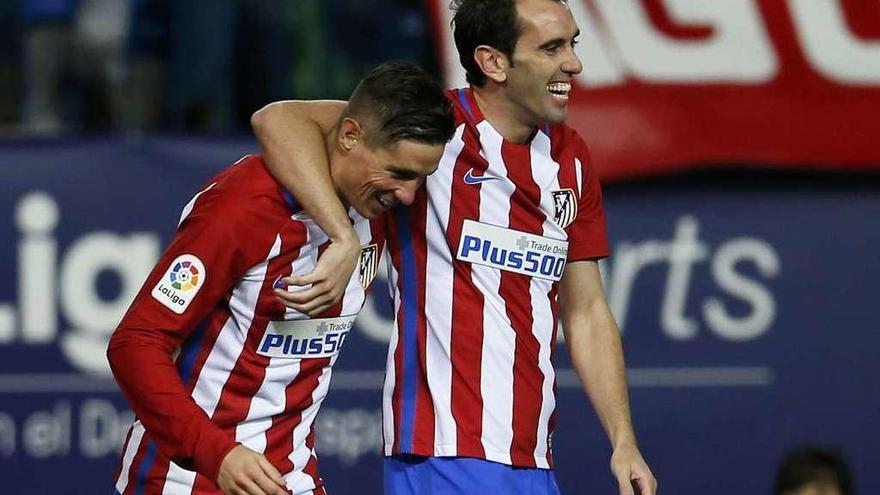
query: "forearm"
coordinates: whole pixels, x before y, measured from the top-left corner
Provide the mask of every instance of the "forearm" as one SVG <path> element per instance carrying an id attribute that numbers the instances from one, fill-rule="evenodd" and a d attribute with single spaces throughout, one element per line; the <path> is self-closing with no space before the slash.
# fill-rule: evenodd
<path id="1" fill-rule="evenodd" d="M 329 162 L 324 142 L 344 106 L 344 102 L 310 102 L 284 101 L 270 104 L 255 113 L 250 120 L 255 135 L 262 148 L 265 162 L 270 172 L 280 184 L 292 193 L 300 204 L 330 238 L 335 241 L 350 240 L 356 237 L 346 210 L 339 199 L 329 173 Z"/>
<path id="2" fill-rule="evenodd" d="M 116 332 L 111 340 L 107 355 L 115 378 L 138 418 L 157 445 L 160 451 L 180 465 L 188 465 L 215 481 L 220 464 L 225 456 L 236 444 L 233 438 L 211 422 L 205 412 L 196 404 L 185 390 L 178 373 L 171 359 L 171 349 L 162 337 L 151 332 L 132 329 L 121 329 Z"/>
<path id="3" fill-rule="evenodd" d="M 568 264 L 560 284 L 559 301 L 566 341 L 574 367 L 580 378 L 612 445 L 611 469 L 617 479 L 621 495 L 635 495 L 633 484 L 638 484 L 641 494 L 656 495 L 656 480 L 639 452 L 632 424 L 622 346 L 619 331 L 605 299 L 597 261 L 579 261 Z"/>
<path id="4" fill-rule="evenodd" d="M 636 445 L 631 418 L 625 368 L 621 340 L 617 326 L 607 308 L 589 312 L 587 317 L 567 323 L 567 327 L 572 327 L 566 334 L 566 343 L 569 349 L 573 365 L 614 448 L 626 444 Z"/>

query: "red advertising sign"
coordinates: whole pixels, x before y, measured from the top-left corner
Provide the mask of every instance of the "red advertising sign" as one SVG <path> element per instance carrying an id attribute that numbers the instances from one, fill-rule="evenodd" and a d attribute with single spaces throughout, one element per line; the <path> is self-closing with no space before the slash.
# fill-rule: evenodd
<path id="1" fill-rule="evenodd" d="M 582 33 L 576 49 L 585 70 L 575 78 L 569 121 L 587 139 L 604 180 L 618 180 L 691 168 L 732 164 L 838 170 L 880 170 L 880 0 L 569 0 L 569 5 Z M 427 0 L 433 17 L 439 54 L 450 87 L 465 84 L 449 26 L 450 16 L 446 0 Z"/>

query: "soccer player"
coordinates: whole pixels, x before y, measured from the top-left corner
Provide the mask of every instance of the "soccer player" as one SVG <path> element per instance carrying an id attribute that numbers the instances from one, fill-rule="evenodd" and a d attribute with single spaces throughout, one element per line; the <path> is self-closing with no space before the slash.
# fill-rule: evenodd
<path id="1" fill-rule="evenodd" d="M 572 362 L 613 446 L 611 465 L 621 495 L 656 494 L 656 481 L 638 449 L 632 426 L 619 331 L 604 298 L 597 261 L 609 253 L 598 178 L 583 139 L 565 123 L 572 79 L 583 67 L 574 50 L 579 30 L 565 2 L 557 0 L 455 0 L 454 38 L 471 87 L 447 93 L 455 105 L 456 131 L 434 173 L 407 208 L 399 207 L 388 218 L 388 247 L 393 267 L 390 276 L 397 314 L 388 356 L 384 392 L 385 489 L 387 494 L 557 494 L 551 445 L 555 421 L 555 379 L 552 363 L 557 324 L 561 319 Z M 267 106 L 251 119 L 275 177 L 301 195 L 302 204 L 335 239 L 328 264 L 321 262 L 314 273 L 324 288 L 297 293 L 279 292 L 286 305 L 295 309 L 333 292 L 342 271 L 354 262 L 341 206 L 330 196 L 324 153 L 316 146 L 306 146 L 303 137 L 320 132 L 320 122 L 306 118 L 310 112 L 339 112 L 345 103 L 282 102 Z"/>
<path id="2" fill-rule="evenodd" d="M 348 208 L 347 220 L 358 238 L 360 269 L 346 282 L 342 300 L 313 317 L 284 307 L 273 295 L 282 278 L 293 276 L 298 283 L 306 282 L 329 238 L 300 207 L 294 197 L 270 176 L 260 156 L 247 156 L 212 179 L 184 208 L 177 232 L 111 339 L 108 356 L 114 375 L 138 417 L 127 436 L 115 486 L 117 494 L 234 494 L 261 495 L 326 493 L 317 468 L 313 422 L 328 389 L 332 367 L 360 308 L 383 247 L 382 222 L 369 222 L 397 203 L 409 204 L 425 176 L 433 172 L 454 127 L 452 109 L 439 84 L 424 71 L 409 63 L 386 63 L 372 70 L 354 91 L 346 111 L 333 115 L 327 133 L 314 144 L 328 154 L 334 196 Z"/>

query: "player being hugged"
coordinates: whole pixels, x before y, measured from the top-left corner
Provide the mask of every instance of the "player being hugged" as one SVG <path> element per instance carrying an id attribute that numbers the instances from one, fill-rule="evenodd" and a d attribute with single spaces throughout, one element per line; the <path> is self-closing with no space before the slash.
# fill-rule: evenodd
<path id="1" fill-rule="evenodd" d="M 345 220 L 355 239 L 360 270 L 344 267 L 347 279 L 335 293 L 306 275 L 314 270 L 319 255 L 332 247 L 333 241 L 300 207 L 295 196 L 278 184 L 268 172 L 260 155 L 248 155 L 210 180 L 184 207 L 177 232 L 112 337 L 107 354 L 115 378 L 138 417 L 127 435 L 115 484 L 117 494 L 224 494 L 228 495 L 325 494 L 324 483 L 318 473 L 313 422 L 329 386 L 332 367 L 361 308 L 384 245 L 383 222 L 374 220 L 397 203 L 410 204 L 424 177 L 433 172 L 453 129 L 452 108 L 438 83 L 424 71 L 411 64 L 395 62 L 378 65 L 358 85 L 345 112 L 328 114 L 324 123 L 329 130 L 311 137 L 328 154 L 334 195 L 348 210 Z M 279 289 L 297 291 L 309 300 L 297 310 L 284 307 L 274 296 Z"/>

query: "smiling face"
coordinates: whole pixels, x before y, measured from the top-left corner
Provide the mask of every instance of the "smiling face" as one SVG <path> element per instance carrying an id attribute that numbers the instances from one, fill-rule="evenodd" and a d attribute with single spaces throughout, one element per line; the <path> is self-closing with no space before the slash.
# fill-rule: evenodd
<path id="1" fill-rule="evenodd" d="M 367 218 L 375 217 L 400 203 L 408 205 L 413 201 L 416 192 L 426 177 L 436 170 L 444 148 L 444 144 L 428 144 L 414 140 L 404 139 L 384 143 L 372 147 L 365 142 L 360 125 L 351 119 L 345 119 L 341 125 L 337 151 L 331 154 L 331 174 L 338 193 L 343 201 L 354 208 L 361 215 Z"/>
<path id="2" fill-rule="evenodd" d="M 583 67 L 574 50 L 579 30 L 569 9 L 564 3 L 551 0 L 517 0 L 516 7 L 521 29 L 514 51 L 512 63 L 506 70 L 506 95 L 512 104 L 511 112 L 521 123 L 532 126 L 548 123 L 555 124 L 562 123 L 567 117 L 569 96 L 573 76 L 581 72 Z"/>

